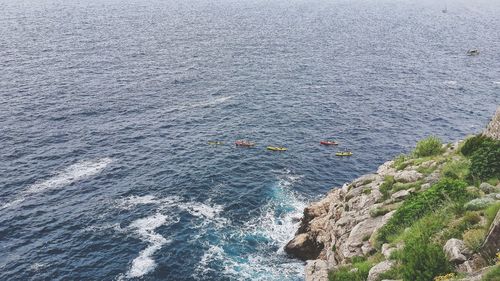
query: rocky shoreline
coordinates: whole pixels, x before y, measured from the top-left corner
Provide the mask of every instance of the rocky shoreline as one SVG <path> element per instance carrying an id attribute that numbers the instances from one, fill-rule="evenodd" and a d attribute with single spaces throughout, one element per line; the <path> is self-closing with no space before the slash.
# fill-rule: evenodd
<path id="1" fill-rule="evenodd" d="M 370 257 L 377 253 L 379 257 L 369 271 L 367 280 L 371 281 L 380 280 L 381 273 L 390 270 L 396 262 L 391 257 L 391 253 L 404 247 L 404 243 L 385 243 L 377 246 L 377 231 L 386 224 L 405 200 L 415 194 L 424 192 L 440 180 L 443 174 L 443 169 L 447 163 L 444 159 L 456 160 L 458 151 L 463 141 L 443 146 L 443 152 L 438 158 L 411 162 L 404 168 L 396 167 L 394 159 L 382 164 L 375 173 L 364 175 L 349 183 L 328 192 L 324 198 L 305 207 L 300 226 L 294 238 L 286 245 L 285 250 L 289 255 L 307 262 L 305 269 L 305 281 L 327 281 L 329 272 L 340 267 L 352 264 L 357 257 Z M 491 256 L 498 252 L 500 232 L 500 211 L 491 226 L 480 251 L 474 253 L 465 247 L 460 239 L 449 239 L 443 249 L 450 262 L 455 266 L 456 272 L 462 273 L 466 276 L 464 280 L 479 280 L 489 266 L 481 253 L 486 252 Z M 498 140 L 500 139 L 500 106 L 493 119 L 483 134 Z M 480 187 L 483 198 L 488 198 L 496 201 L 500 200 L 500 182 L 495 187 L 483 182 Z M 389 195 L 382 189 L 388 178 L 392 180 L 395 186 Z"/>

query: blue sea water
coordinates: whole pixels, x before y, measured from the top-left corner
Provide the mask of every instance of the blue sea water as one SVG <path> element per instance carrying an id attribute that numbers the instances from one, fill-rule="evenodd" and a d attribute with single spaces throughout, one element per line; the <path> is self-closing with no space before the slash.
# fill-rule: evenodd
<path id="1" fill-rule="evenodd" d="M 329 190 L 370 171 L 397 154 L 409 151 L 416 141 L 433 133 L 448 142 L 482 130 L 500 100 L 500 2 L 461 0 L 444 2 L 399 0 L 189 0 L 183 1 L 161 0 L 0 0 L 0 263 L 0 280 L 301 280 L 304 263 L 287 258 L 282 248 L 295 232 L 303 207 Z M 335 158 L 336 148 L 320 147 L 319 140 L 334 139 L 355 152 L 351 158 Z M 256 149 L 234 148 L 233 141 L 244 138 L 257 142 Z M 290 150 L 283 154 L 264 151 L 265 145 L 286 145 Z M 480 48 L 480 56 L 470 57 L 465 55 L 468 48 Z M 225 141 L 223 146 L 207 146 L 207 140 Z M 448 13 L 440 12 L 446 5 Z"/>

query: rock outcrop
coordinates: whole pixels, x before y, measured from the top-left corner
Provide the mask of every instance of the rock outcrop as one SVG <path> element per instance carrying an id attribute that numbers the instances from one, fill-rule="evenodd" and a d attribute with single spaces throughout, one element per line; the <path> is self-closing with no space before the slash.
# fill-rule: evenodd
<path id="1" fill-rule="evenodd" d="M 443 248 L 444 251 L 448 259 L 451 263 L 458 264 L 464 263 L 467 259 L 467 256 L 469 256 L 473 253 L 468 249 L 463 241 L 458 239 L 452 238 L 447 241 Z"/>
<path id="2" fill-rule="evenodd" d="M 306 261 L 305 276 L 306 281 L 327 281 L 329 271 L 355 263 L 368 257 L 377 257 L 370 261 L 373 266 L 368 273 L 368 280 L 379 280 L 382 274 L 392 268 L 396 263 L 390 259 L 394 251 L 404 249 L 404 243 L 378 245 L 377 249 L 372 243 L 376 240 L 377 231 L 387 223 L 399 207 L 416 193 L 425 191 L 441 179 L 445 161 L 458 161 L 460 157 L 458 152 L 459 142 L 443 146 L 444 153 L 437 158 L 420 162 L 409 160 L 395 167 L 395 161 L 389 161 L 381 165 L 375 173 L 362 176 L 352 182 L 333 189 L 322 199 L 305 208 L 300 226 L 293 239 L 286 245 L 285 250 L 289 255 Z M 456 271 L 465 273 L 471 278 L 481 278 L 487 263 L 483 256 L 491 259 L 500 249 L 500 211 L 491 226 L 479 253 L 470 251 L 460 239 L 449 239 L 442 249 L 449 261 L 455 265 Z M 463 206 L 468 210 L 480 210 L 499 199 L 500 185 L 495 186 L 484 183 L 478 188 L 474 186 L 468 187 L 467 191 L 480 197 L 469 202 Z M 494 117 L 483 134 L 500 141 L 500 106 Z M 347 267 L 351 271 L 359 269 Z"/>
<path id="3" fill-rule="evenodd" d="M 306 266 L 306 280 L 327 280 L 327 272 L 334 267 L 347 264 L 355 257 L 368 255 L 376 251 L 370 241 L 375 232 L 388 221 L 395 211 L 388 211 L 378 215 L 369 212 L 379 206 L 383 196 L 379 189 L 386 175 L 394 176 L 396 171 L 391 167 L 389 162 L 379 168 L 380 174 L 371 174 L 363 176 L 344 186 L 330 191 L 325 198 L 305 208 L 301 224 L 294 238 L 286 245 L 285 250 L 288 254 L 303 260 L 309 260 Z M 414 176 L 414 173 L 405 173 Z"/>
<path id="4" fill-rule="evenodd" d="M 482 134 L 493 139 L 500 140 L 500 106 L 498 106 L 495 114 Z"/>
<path id="5" fill-rule="evenodd" d="M 500 211 L 498 211 L 495 218 L 492 223 L 490 227 L 489 231 L 483 244 L 481 248 L 481 251 L 486 258 L 488 258 L 492 259 L 495 255 L 496 253 L 500 252 Z"/>

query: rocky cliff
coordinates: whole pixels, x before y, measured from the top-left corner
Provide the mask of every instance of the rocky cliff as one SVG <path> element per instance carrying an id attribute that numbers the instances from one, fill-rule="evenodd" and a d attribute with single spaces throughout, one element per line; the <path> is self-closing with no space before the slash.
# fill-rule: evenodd
<path id="1" fill-rule="evenodd" d="M 379 167 L 375 173 L 362 176 L 352 182 L 331 190 L 319 201 L 311 204 L 305 208 L 301 224 L 294 238 L 286 245 L 285 250 L 289 255 L 307 261 L 304 278 L 309 281 L 328 281 L 328 273 L 340 268 L 348 268 L 351 272 L 359 270 L 353 267 L 347 267 L 361 258 L 371 259 L 372 263 L 366 279 L 370 281 L 381 280 L 381 275 L 395 266 L 397 261 L 390 257 L 393 252 L 404 248 L 404 240 L 391 243 L 379 243 L 376 232 L 387 223 L 406 199 L 429 189 L 450 171 L 448 167 L 469 161 L 460 154 L 461 141 L 456 143 L 443 146 L 442 153 L 436 156 L 419 158 L 403 157 L 385 163 Z M 466 280 L 479 280 L 494 258 L 495 253 L 499 252 L 500 212 L 489 227 L 487 220 L 478 211 L 478 220 L 473 229 L 489 228 L 488 235 L 483 240 L 482 249 L 469 250 L 462 240 L 454 238 L 447 241 L 443 251 L 450 263 L 454 265 L 454 271 L 468 276 Z M 484 202 L 490 205 L 500 201 L 500 182 L 493 185 L 485 182 L 479 186 L 470 186 L 467 190 L 478 194 L 474 200 Z M 500 139 L 500 106 L 484 133 L 491 138 Z M 452 219 L 458 221 L 463 218 L 457 217 Z M 451 171 L 456 173 L 459 179 L 459 172 Z M 471 206 L 477 204 L 468 202 Z"/>

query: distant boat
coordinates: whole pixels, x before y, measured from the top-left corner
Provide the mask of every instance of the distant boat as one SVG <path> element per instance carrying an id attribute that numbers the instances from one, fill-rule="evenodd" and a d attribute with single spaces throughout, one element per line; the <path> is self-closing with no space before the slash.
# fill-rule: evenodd
<path id="1" fill-rule="evenodd" d="M 330 141 L 326 140 L 324 141 L 320 141 L 320 144 L 323 145 L 328 145 L 326 146 L 334 145 L 338 145 L 338 143 L 334 141 Z"/>
<path id="2" fill-rule="evenodd" d="M 337 156 L 342 156 L 340 157 L 345 156 L 351 156 L 354 154 L 350 151 L 340 151 L 335 154 Z"/>
<path id="3" fill-rule="evenodd" d="M 470 49 L 467 51 L 467 55 L 470 56 L 474 56 L 479 55 L 479 50 L 477 49 Z"/>
<path id="4" fill-rule="evenodd" d="M 235 143 L 236 146 L 247 147 L 251 147 L 255 146 L 255 143 L 245 140 L 237 140 Z"/>
<path id="5" fill-rule="evenodd" d="M 224 143 L 220 141 L 208 141 L 208 144 L 211 145 L 223 145 Z"/>
<path id="6" fill-rule="evenodd" d="M 267 150 L 276 151 L 287 151 L 287 148 L 283 147 L 279 147 L 269 146 L 268 145 Z"/>

